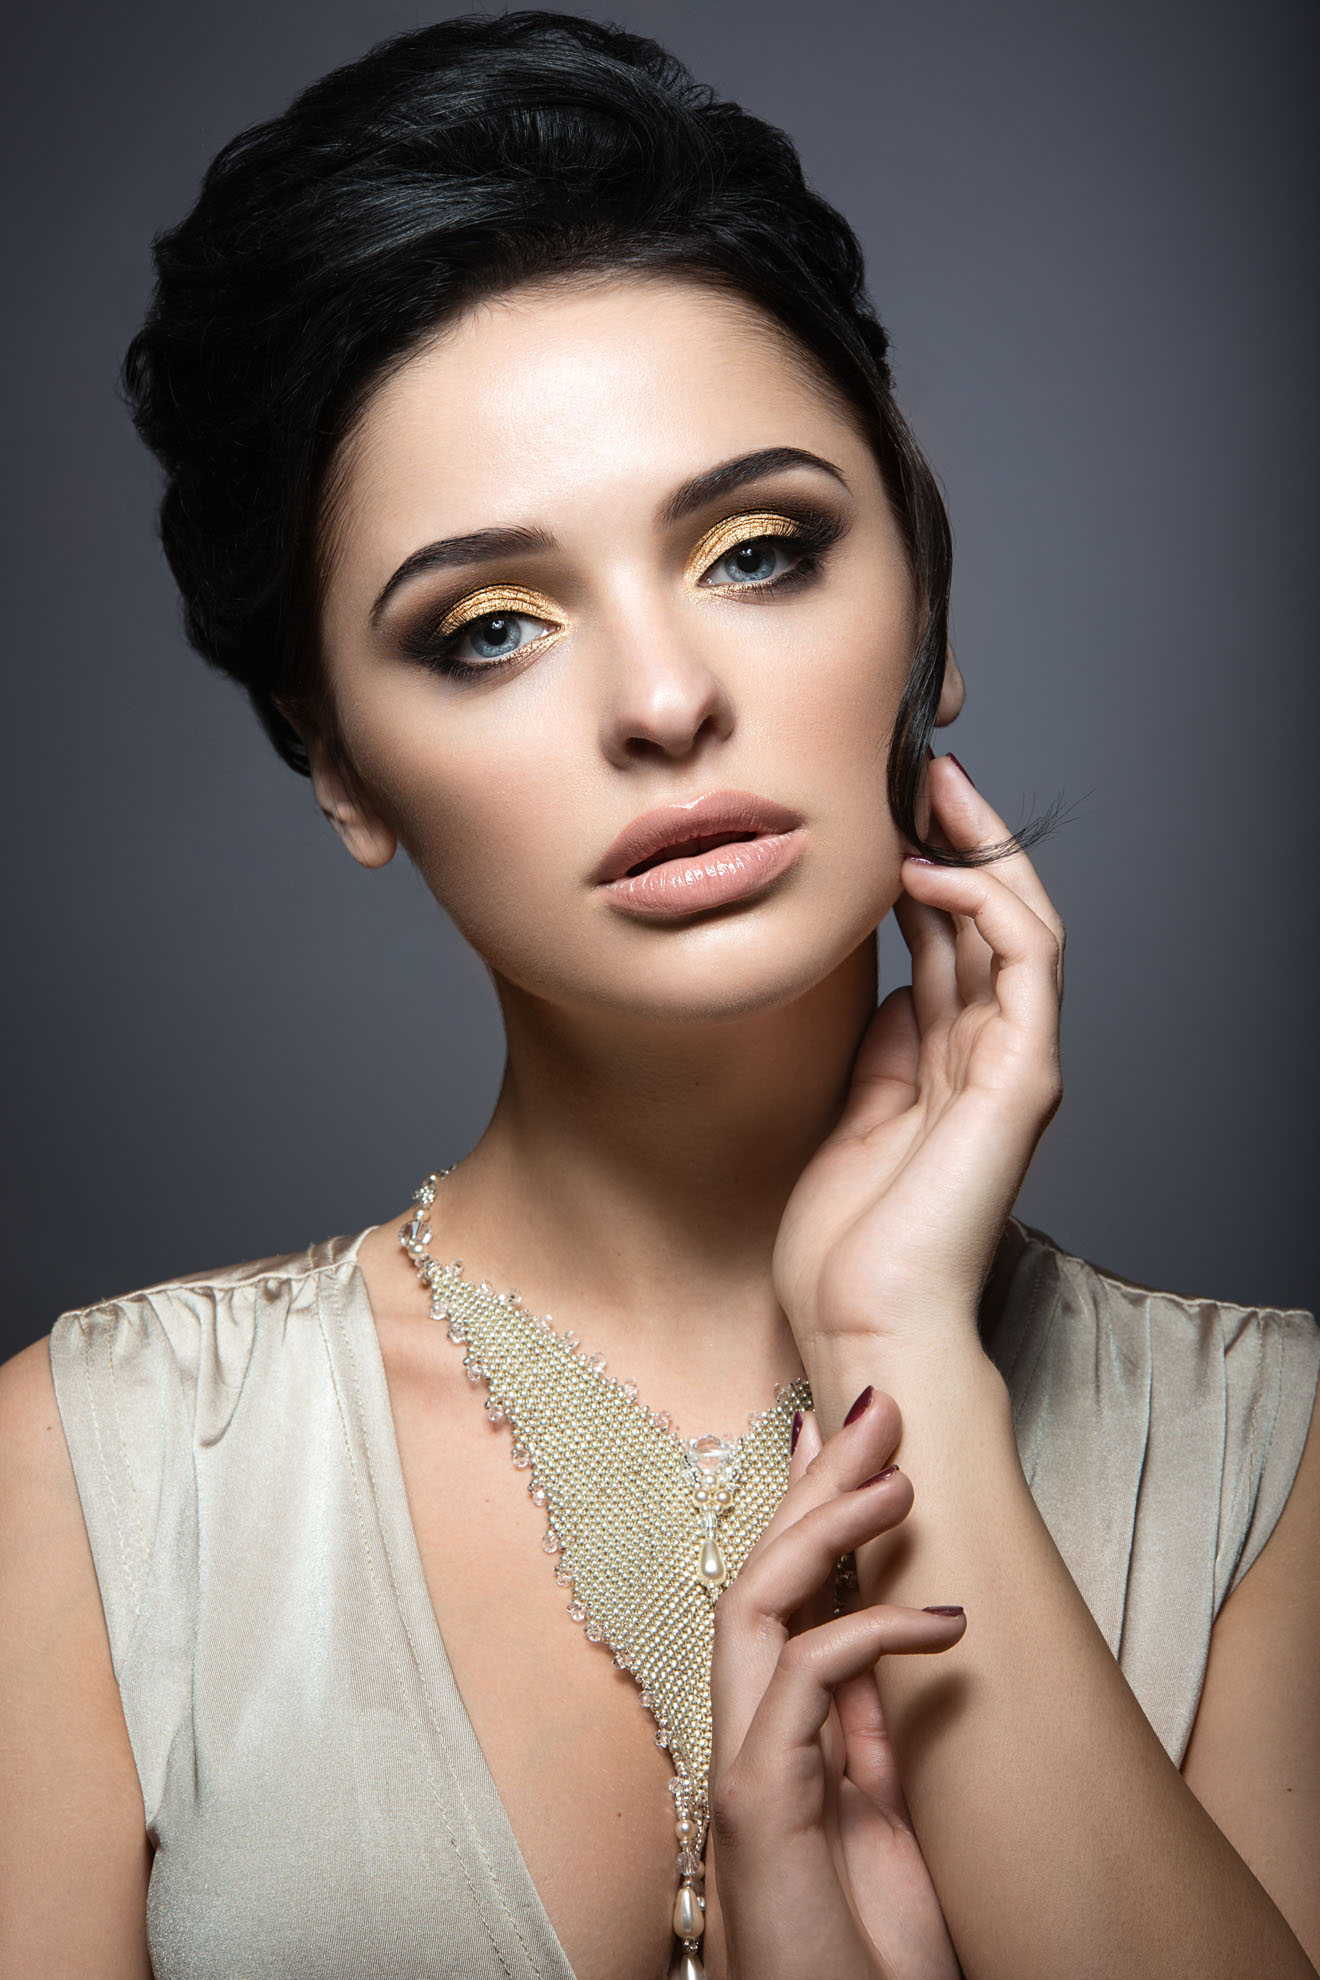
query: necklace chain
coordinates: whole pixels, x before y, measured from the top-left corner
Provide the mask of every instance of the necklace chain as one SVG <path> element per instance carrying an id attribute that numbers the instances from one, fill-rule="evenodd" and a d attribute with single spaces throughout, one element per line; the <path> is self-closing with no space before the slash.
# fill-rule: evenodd
<path id="1" fill-rule="evenodd" d="M 714 1607 L 721 1588 L 734 1578 L 775 1510 L 787 1483 L 791 1418 L 812 1401 L 805 1379 L 777 1388 L 775 1402 L 736 1439 L 678 1437 L 667 1414 L 649 1410 L 635 1384 L 606 1374 L 605 1359 L 524 1306 L 518 1294 L 465 1280 L 460 1259 L 441 1265 L 431 1254 L 430 1210 L 446 1168 L 430 1175 L 414 1193 L 415 1210 L 400 1232 L 400 1243 L 429 1291 L 431 1314 L 463 1350 L 465 1372 L 474 1385 L 485 1384 L 487 1418 L 511 1430 L 511 1460 L 527 1477 L 529 1494 L 548 1521 L 542 1546 L 568 1599 L 567 1613 L 640 1687 L 641 1703 L 654 1719 L 656 1744 L 670 1754 L 677 1849 L 674 1929 L 682 1948 L 674 1973 L 698 1980 L 711 1751 L 710 1679 Z"/>

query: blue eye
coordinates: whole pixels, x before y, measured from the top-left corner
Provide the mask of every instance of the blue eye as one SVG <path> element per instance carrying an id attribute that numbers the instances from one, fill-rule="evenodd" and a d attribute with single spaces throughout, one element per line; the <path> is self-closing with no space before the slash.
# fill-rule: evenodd
<path id="1" fill-rule="evenodd" d="M 511 657 L 525 645 L 555 629 L 549 622 L 526 613 L 498 612 L 470 620 L 453 634 L 448 644 L 448 657 L 456 661 L 476 665 L 487 664 Z"/>
<path id="2" fill-rule="evenodd" d="M 794 548 L 792 539 L 765 536 L 740 543 L 711 566 L 702 581 L 733 586 L 768 584 L 783 576 L 802 552 Z"/>

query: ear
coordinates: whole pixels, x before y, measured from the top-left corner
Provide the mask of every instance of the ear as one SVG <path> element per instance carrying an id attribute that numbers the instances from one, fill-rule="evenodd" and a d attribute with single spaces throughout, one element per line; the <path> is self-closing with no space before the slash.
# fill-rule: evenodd
<path id="1" fill-rule="evenodd" d="M 398 842 L 393 828 L 365 800 L 323 738 L 314 734 L 304 736 L 316 799 L 322 811 L 353 858 L 365 868 L 383 867 L 393 858 Z"/>
<path id="2" fill-rule="evenodd" d="M 946 650 L 946 660 L 942 687 L 934 726 L 944 726 L 953 722 L 961 711 L 966 697 L 965 684 L 950 643 Z"/>

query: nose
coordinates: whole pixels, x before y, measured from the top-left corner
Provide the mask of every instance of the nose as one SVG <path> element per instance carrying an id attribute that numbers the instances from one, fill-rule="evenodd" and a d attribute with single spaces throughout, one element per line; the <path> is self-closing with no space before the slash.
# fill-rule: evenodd
<path id="1" fill-rule="evenodd" d="M 606 757 L 614 767 L 631 768 L 650 761 L 683 759 L 732 735 L 735 721 L 733 703 L 724 681 L 703 656 L 680 639 L 676 628 L 651 621 L 645 628 L 634 626 L 610 643 L 604 666 L 606 684 L 600 738 Z"/>

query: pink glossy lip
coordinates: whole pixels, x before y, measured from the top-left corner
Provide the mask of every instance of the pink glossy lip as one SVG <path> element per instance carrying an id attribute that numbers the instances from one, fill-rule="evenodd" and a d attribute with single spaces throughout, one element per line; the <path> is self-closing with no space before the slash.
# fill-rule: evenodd
<path id="1" fill-rule="evenodd" d="M 659 807 L 632 822 L 611 845 L 593 876 L 615 905 L 629 912 L 662 917 L 689 914 L 733 901 L 762 888 L 788 870 L 803 850 L 800 815 L 773 801 L 747 792 L 727 790 L 710 793 L 690 802 Z"/>

